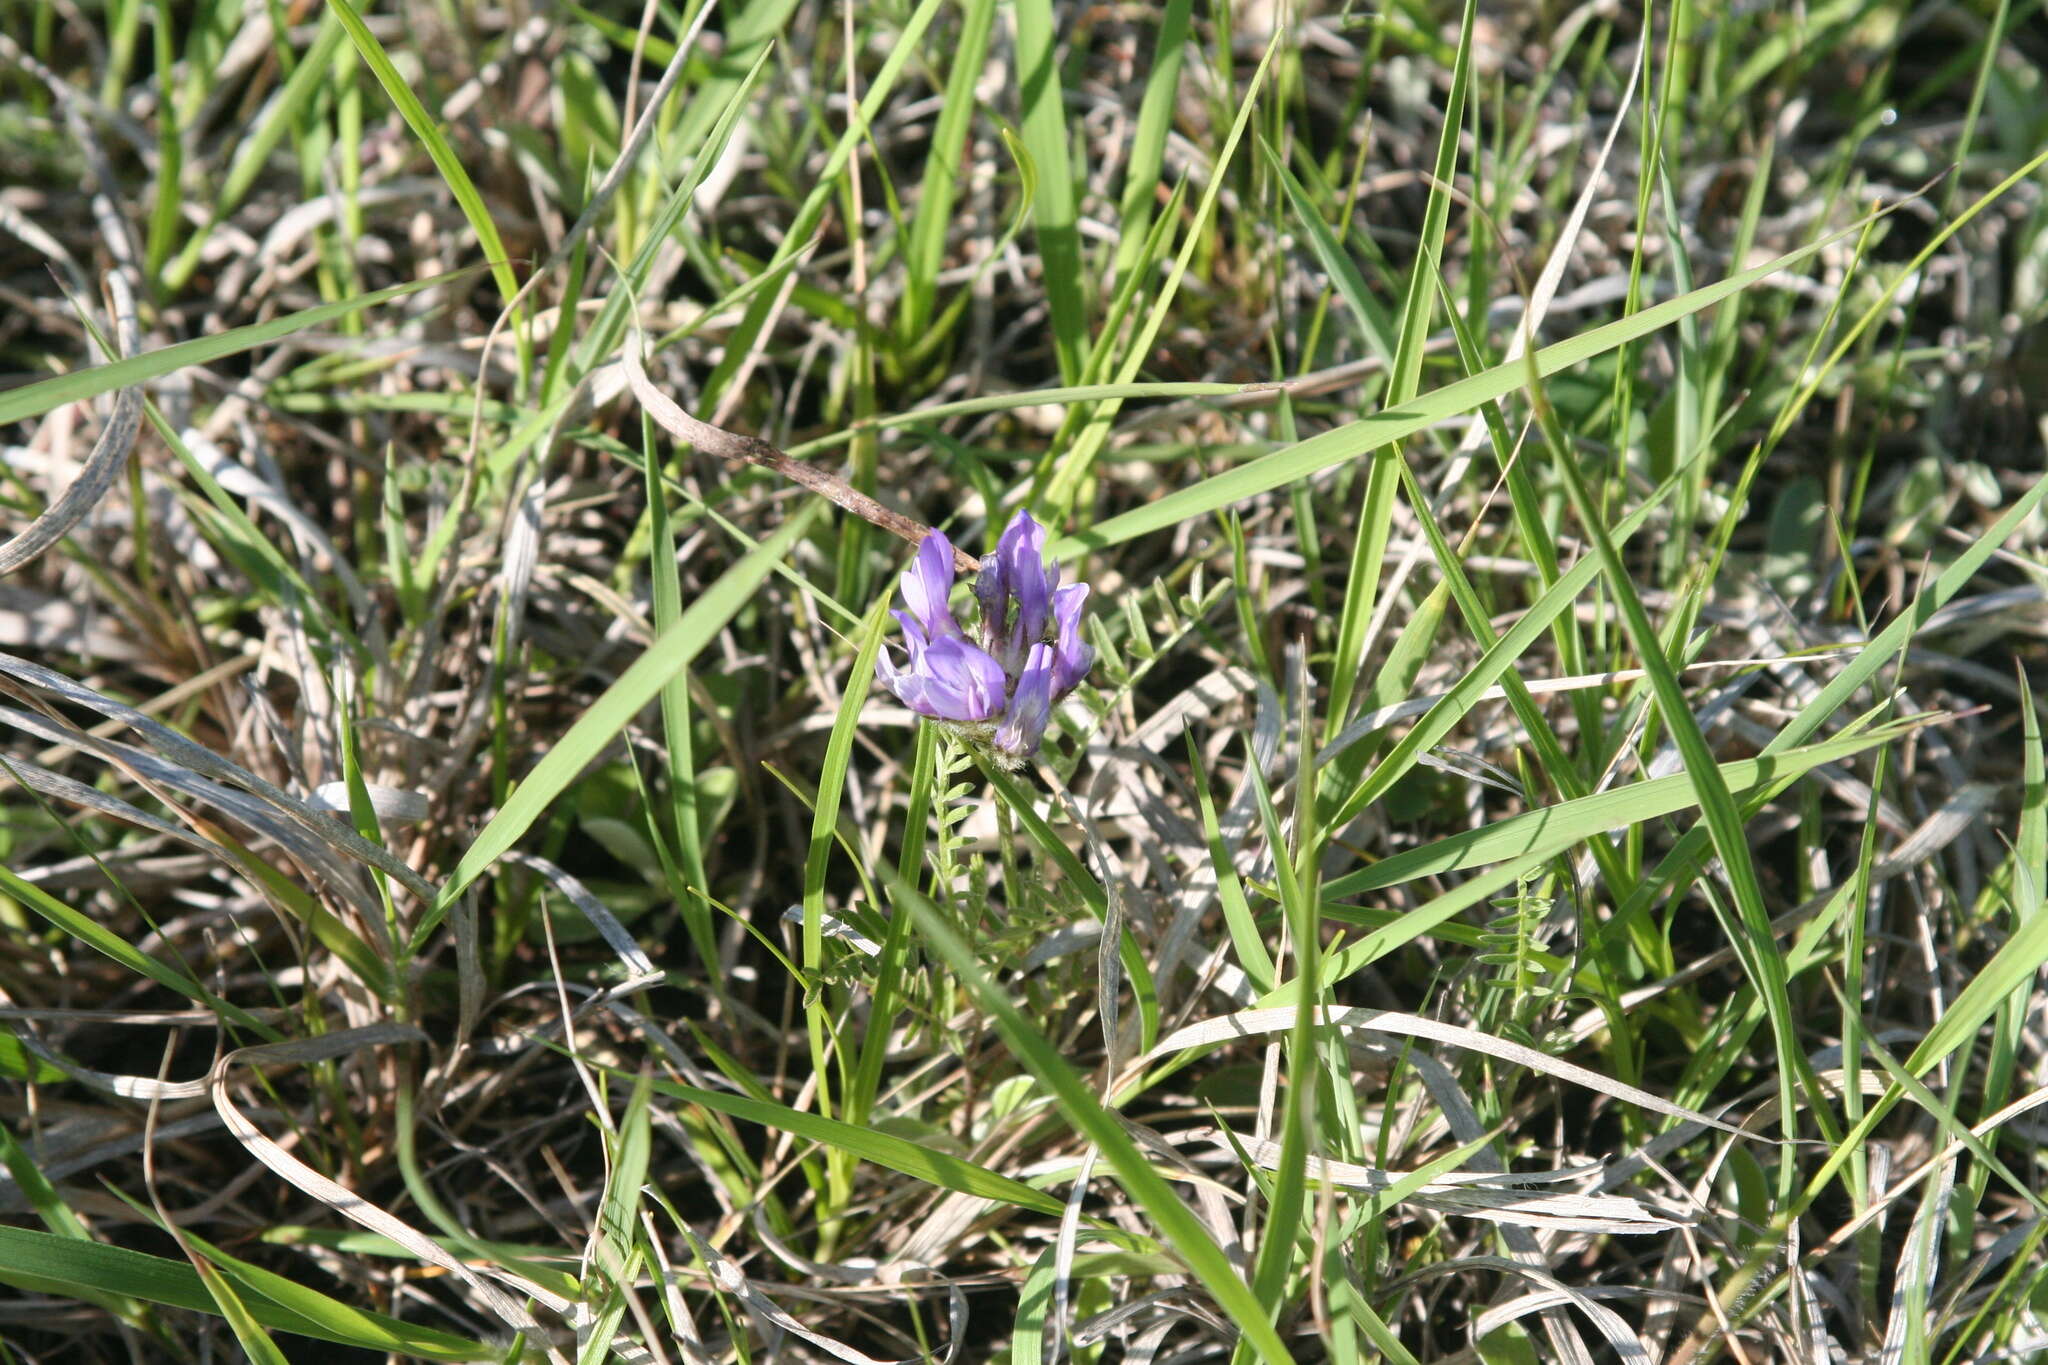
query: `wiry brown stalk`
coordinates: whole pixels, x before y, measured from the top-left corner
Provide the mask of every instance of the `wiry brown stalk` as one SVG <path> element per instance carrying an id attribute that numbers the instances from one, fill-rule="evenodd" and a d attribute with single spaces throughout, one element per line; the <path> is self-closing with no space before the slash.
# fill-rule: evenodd
<path id="1" fill-rule="evenodd" d="M 657 423 L 677 439 L 720 458 L 763 467 L 808 488 L 855 515 L 917 546 L 933 528 L 882 505 L 835 475 L 795 459 L 762 438 L 733 433 L 694 418 L 652 383 L 645 371 L 636 347 L 629 344 L 622 353 L 631 391 Z M 954 547 L 955 568 L 964 573 L 976 573 L 980 561 L 962 549 Z"/>

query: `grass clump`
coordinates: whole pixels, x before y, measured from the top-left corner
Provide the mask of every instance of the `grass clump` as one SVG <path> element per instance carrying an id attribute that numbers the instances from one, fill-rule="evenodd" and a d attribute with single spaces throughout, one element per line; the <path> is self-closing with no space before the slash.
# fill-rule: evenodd
<path id="1" fill-rule="evenodd" d="M 0 3 L 0 427 L 7 467 L 0 595 L 0 1285 L 0 1359 L 285 1359 L 1096 1362 L 2023 1360 L 2043 1341 L 2040 966 L 2048 957 L 2048 780 L 2037 700 L 2044 559 L 2042 44 L 2013 6 L 1587 7 L 934 1 L 549 8 Z M 947 668 L 904 652 L 945 632 L 931 602 L 891 622 L 911 544 L 936 527 L 962 550 L 954 601 L 1004 696 L 922 704 Z M 1086 614 L 1003 639 L 1045 585 L 975 561 L 1027 510 Z M 1094 665 L 1078 688 L 1032 675 L 1051 657 Z"/>

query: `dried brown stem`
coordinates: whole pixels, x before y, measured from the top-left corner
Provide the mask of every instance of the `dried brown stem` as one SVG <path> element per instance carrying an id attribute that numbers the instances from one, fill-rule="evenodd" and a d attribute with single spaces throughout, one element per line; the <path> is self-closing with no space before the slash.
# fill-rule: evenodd
<path id="1" fill-rule="evenodd" d="M 933 528 L 888 508 L 827 471 L 798 460 L 758 437 L 737 434 L 703 422 L 684 411 L 677 403 L 650 382 L 634 345 L 624 347 L 623 359 L 631 391 L 657 423 L 677 439 L 722 459 L 761 466 L 809 489 L 855 515 L 917 546 Z M 954 555 L 956 569 L 966 574 L 978 571 L 979 560 L 955 546 Z"/>

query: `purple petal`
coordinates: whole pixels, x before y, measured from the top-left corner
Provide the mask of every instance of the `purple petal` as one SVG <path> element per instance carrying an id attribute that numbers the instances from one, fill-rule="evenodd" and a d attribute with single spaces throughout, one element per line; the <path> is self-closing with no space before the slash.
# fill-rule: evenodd
<path id="1" fill-rule="evenodd" d="M 1020 653 L 1043 639 L 1058 574 L 1056 566 L 1049 571 L 1043 556 L 1046 530 L 1024 510 L 1020 510 L 999 539 L 996 554 L 1003 577 L 1003 585 L 1017 606 L 1017 618 L 1009 625 L 1008 640 Z"/>
<path id="2" fill-rule="evenodd" d="M 1032 647 L 1026 664 L 994 740 L 996 748 L 1017 757 L 1026 757 L 1037 751 L 1051 714 L 1054 666 L 1054 652 L 1051 646 L 1041 643 Z"/>
<path id="3" fill-rule="evenodd" d="M 1007 623 L 1008 599 L 1001 557 L 992 553 L 981 558 L 979 572 L 971 587 L 980 607 L 984 637 L 991 641 L 1000 640 L 1004 635 Z"/>
<path id="4" fill-rule="evenodd" d="M 907 571 L 902 575 L 901 588 L 906 606 L 928 637 L 934 640 L 960 634 L 960 629 L 953 617 L 948 602 L 955 575 L 953 546 L 942 532 L 933 529 L 926 537 Z"/>
<path id="5" fill-rule="evenodd" d="M 966 722 L 986 720 L 1004 707 L 1005 677 L 1001 666 L 984 651 L 956 636 L 934 640 L 924 652 L 919 673 L 924 685 L 918 691 L 924 707 L 899 691 L 907 705 L 935 718 Z"/>
<path id="6" fill-rule="evenodd" d="M 1055 697 L 1064 697 L 1085 677 L 1094 662 L 1095 650 L 1082 639 L 1080 623 L 1082 609 L 1089 590 L 1086 584 L 1074 584 L 1057 590 L 1053 596 L 1053 611 L 1056 629 L 1054 646 L 1055 656 L 1052 679 L 1052 690 Z"/>
<path id="7" fill-rule="evenodd" d="M 898 670 L 888 648 L 884 648 L 878 653 L 875 667 L 877 679 L 906 701 L 899 680 L 907 680 L 917 673 L 924 653 L 929 644 L 928 636 L 913 616 L 904 610 L 892 610 L 891 614 L 902 627 L 904 638 L 903 642 L 908 661 L 905 668 Z"/>
<path id="8" fill-rule="evenodd" d="M 890 613 L 903 628 L 905 648 L 914 669 L 930 642 L 928 634 L 912 614 L 899 608 Z"/>

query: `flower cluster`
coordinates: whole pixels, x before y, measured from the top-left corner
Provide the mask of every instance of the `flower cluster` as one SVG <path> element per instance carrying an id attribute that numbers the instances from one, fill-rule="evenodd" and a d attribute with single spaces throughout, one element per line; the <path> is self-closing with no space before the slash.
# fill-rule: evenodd
<path id="1" fill-rule="evenodd" d="M 971 635 L 954 617 L 949 602 L 955 576 L 953 547 L 943 532 L 930 531 L 900 582 L 906 609 L 892 612 L 902 627 L 909 666 L 899 669 L 885 650 L 877 665 L 878 676 L 911 711 L 943 723 L 1012 766 L 1036 752 L 1055 704 L 1073 690 L 1092 667 L 1095 651 L 1080 638 L 1080 613 L 1089 588 L 1083 584 L 1059 585 L 1059 568 L 1044 558 L 1045 529 L 1021 510 L 999 539 L 995 552 L 983 558 L 972 589 L 979 606 L 979 622 Z"/>

